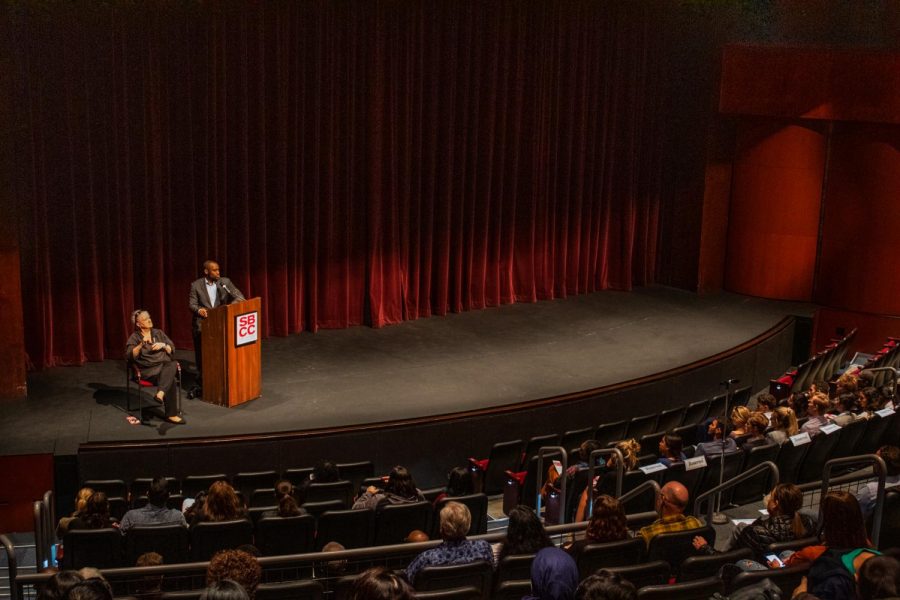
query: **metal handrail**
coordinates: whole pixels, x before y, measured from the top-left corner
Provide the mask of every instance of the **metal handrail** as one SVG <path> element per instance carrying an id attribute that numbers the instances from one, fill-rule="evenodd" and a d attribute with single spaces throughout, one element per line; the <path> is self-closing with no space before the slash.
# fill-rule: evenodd
<path id="1" fill-rule="evenodd" d="M 767 470 L 771 470 L 773 474 L 775 483 L 779 482 L 780 478 L 780 474 L 777 465 L 771 461 L 765 461 L 729 480 L 724 482 L 697 496 L 694 503 L 694 514 L 699 515 L 702 502 L 707 498 L 720 493 L 725 490 L 735 486 L 748 480 Z M 707 514 L 707 522 L 712 522 L 714 510 L 714 504 L 709 502 Z"/>
<path id="2" fill-rule="evenodd" d="M 9 578 L 9 596 L 10 600 L 18 600 L 19 596 L 16 586 L 18 566 L 14 546 L 11 539 L 5 534 L 0 534 L 0 542 L 6 550 L 7 556 L 7 567 Z"/>
<path id="3" fill-rule="evenodd" d="M 616 478 L 615 497 L 618 498 L 622 495 L 622 490 L 624 471 L 624 456 L 618 448 L 605 448 L 592 451 L 589 458 L 588 475 L 588 486 L 589 510 L 586 511 L 586 516 L 592 515 L 595 497 L 594 496 L 595 489 L 593 484 L 596 465 L 596 458 L 600 456 L 612 455 L 616 455 Z"/>
<path id="4" fill-rule="evenodd" d="M 45 568 L 47 560 L 46 554 L 45 535 L 45 508 L 42 501 L 34 501 L 32 505 L 33 511 L 33 521 L 35 545 L 35 555 L 36 569 L 39 571 Z"/>
<path id="5" fill-rule="evenodd" d="M 828 491 L 831 472 L 836 467 L 852 464 L 859 464 L 872 465 L 874 471 L 878 478 L 878 490 L 876 498 L 876 503 L 873 513 L 871 540 L 874 548 L 878 548 L 880 533 L 885 492 L 886 466 L 882 458 L 873 454 L 831 459 L 826 462 L 823 469 L 823 476 L 820 488 L 820 498 L 824 498 Z M 822 504 L 820 499 L 818 518 L 818 523 L 823 523 Z"/>
<path id="6" fill-rule="evenodd" d="M 564 524 L 566 520 L 567 494 L 567 486 L 568 452 L 561 446 L 543 446 L 538 451 L 538 457 L 536 479 L 536 513 L 540 516 L 542 504 L 541 493 L 542 485 L 538 485 L 538 482 L 543 480 L 543 459 L 545 455 L 558 451 L 561 455 L 562 473 L 560 477 L 562 482 L 560 496 L 560 524 Z"/>
<path id="7" fill-rule="evenodd" d="M 44 493 L 42 500 L 44 504 L 44 528 L 45 540 L 44 547 L 48 549 L 50 562 L 55 558 L 53 550 L 57 542 L 54 524 L 55 520 L 55 496 L 53 490 L 49 490 Z"/>

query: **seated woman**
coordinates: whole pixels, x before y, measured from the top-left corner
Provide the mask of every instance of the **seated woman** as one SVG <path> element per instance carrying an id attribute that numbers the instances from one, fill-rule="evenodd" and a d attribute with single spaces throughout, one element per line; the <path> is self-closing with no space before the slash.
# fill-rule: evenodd
<path id="1" fill-rule="evenodd" d="M 526 506 L 520 505 L 513 508 L 509 513 L 507 535 L 501 543 L 498 555 L 498 562 L 507 556 L 534 554 L 542 548 L 552 546 L 553 544 L 534 510 Z"/>
<path id="2" fill-rule="evenodd" d="M 194 516 L 192 525 L 201 522 L 217 522 L 233 520 L 247 517 L 247 512 L 233 488 L 228 482 L 219 480 L 212 483 L 208 490 L 203 503 Z"/>
<path id="3" fill-rule="evenodd" d="M 839 394 L 835 403 L 836 414 L 827 416 L 831 421 L 839 426 L 844 427 L 858 419 L 856 412 L 858 409 L 858 396 L 856 391 L 852 392 L 846 392 Z"/>
<path id="4" fill-rule="evenodd" d="M 376 509 L 386 504 L 408 504 L 424 500 L 424 496 L 417 487 L 409 471 L 405 467 L 397 465 L 391 471 L 383 490 L 370 485 L 364 494 L 357 499 L 352 508 L 357 509 L 371 508 Z"/>
<path id="5" fill-rule="evenodd" d="M 768 432 L 766 436 L 769 441 L 779 445 L 783 445 L 792 436 L 798 432 L 798 421 L 792 408 L 786 407 L 778 407 L 773 413 L 770 423 L 774 429 Z"/>
<path id="6" fill-rule="evenodd" d="M 57 538 L 62 539 L 69 528 L 71 522 L 78 517 L 83 515 L 86 508 L 88 499 L 94 494 L 94 490 L 90 488 L 86 487 L 80 489 L 76 495 L 75 500 L 75 511 L 68 517 L 63 517 L 59 520 L 57 528 Z"/>
<path id="7" fill-rule="evenodd" d="M 594 500 L 593 512 L 587 526 L 584 538 L 575 542 L 565 549 L 576 559 L 588 544 L 612 542 L 629 538 L 629 531 L 627 525 L 627 518 L 621 505 L 617 499 L 608 495 L 601 495 Z"/>
<path id="8" fill-rule="evenodd" d="M 456 497 L 470 495 L 474 493 L 474 484 L 472 472 L 468 468 L 459 466 L 451 469 L 448 473 L 448 482 L 445 491 L 438 495 L 432 504 L 436 506 L 444 499 L 450 497 Z"/>
<path id="9" fill-rule="evenodd" d="M 101 491 L 96 491 L 87 500 L 83 512 L 69 522 L 68 528 L 69 532 L 78 529 L 102 529 L 112 527 L 117 527 L 118 523 L 110 515 L 110 510 L 107 495 Z"/>
<path id="10" fill-rule="evenodd" d="M 730 419 L 732 428 L 728 436 L 732 438 L 737 438 L 748 434 L 748 422 L 752 414 L 750 410 L 745 406 L 736 406 L 731 413 Z"/>
<path id="11" fill-rule="evenodd" d="M 660 440 L 658 448 L 660 454 L 657 462 L 669 467 L 680 462 L 683 462 L 686 458 L 683 452 L 683 442 L 682 437 L 674 434 L 666 434 Z"/>
<path id="12" fill-rule="evenodd" d="M 770 443 L 766 436 L 766 431 L 768 427 L 768 418 L 762 413 L 757 412 L 752 414 L 747 424 L 749 434 L 742 444 L 742 448 L 745 452 L 749 452 L 753 447 L 766 445 Z"/>
<path id="13" fill-rule="evenodd" d="M 566 476 L 571 479 L 577 472 L 588 468 L 590 456 L 600 446 L 596 440 L 591 439 L 583 442 L 578 449 L 577 461 L 574 465 L 569 465 L 566 472 Z M 547 478 L 541 490 L 542 497 L 546 500 L 547 496 L 552 488 L 559 488 L 557 482 L 561 475 L 555 466 L 551 463 L 547 472 Z"/>
<path id="14" fill-rule="evenodd" d="M 129 338 L 126 344 L 126 360 L 138 366 L 141 370 L 141 378 L 156 384 L 158 388 L 154 397 L 159 402 L 164 404 L 166 420 L 174 424 L 185 424 L 184 420 L 178 413 L 176 382 L 177 364 L 172 357 L 174 350 L 174 344 L 162 330 L 154 328 L 150 314 L 144 310 L 136 310 L 131 314 L 136 330 Z"/>
<path id="15" fill-rule="evenodd" d="M 259 518 L 274 517 L 280 517 L 284 518 L 307 514 L 306 510 L 299 506 L 295 497 L 295 489 L 292 483 L 288 480 L 279 480 L 275 485 L 274 489 L 278 504 L 276 509 L 266 511 L 261 514 Z"/>
<path id="16" fill-rule="evenodd" d="M 800 512 L 804 493 L 794 484 L 777 484 L 765 499 L 766 508 L 768 512 L 767 516 L 758 518 L 749 525 L 735 527 L 725 551 L 747 547 L 752 550 L 756 559 L 762 562 L 766 554 L 766 545 L 777 542 L 787 542 L 815 535 L 817 531 L 817 524 L 814 518 Z M 702 536 L 696 536 L 693 540 L 693 545 L 698 550 L 711 554 L 716 552 Z"/>
<path id="17" fill-rule="evenodd" d="M 640 444 L 633 438 L 615 443 L 615 448 L 619 450 L 623 458 L 623 468 L 625 472 L 634 470 L 638 467 L 641 448 Z M 604 477 L 608 477 L 611 472 L 615 472 L 617 467 L 617 455 L 614 454 L 609 457 L 604 468 L 596 475 L 593 483 L 595 496 L 597 495 L 600 488 L 600 483 Z M 588 491 L 586 488 L 581 496 L 576 510 L 575 521 L 580 522 L 586 520 L 589 512 L 587 507 L 588 499 Z"/>
<path id="18" fill-rule="evenodd" d="M 466 506 L 457 502 L 451 501 L 442 508 L 439 515 L 439 528 L 443 543 L 437 547 L 424 551 L 415 558 L 406 569 L 406 574 L 409 581 L 414 584 L 417 573 L 426 567 L 443 565 L 464 564 L 483 561 L 493 565 L 493 553 L 489 544 L 483 540 L 467 540 L 466 536 L 471 526 L 471 513 Z"/>

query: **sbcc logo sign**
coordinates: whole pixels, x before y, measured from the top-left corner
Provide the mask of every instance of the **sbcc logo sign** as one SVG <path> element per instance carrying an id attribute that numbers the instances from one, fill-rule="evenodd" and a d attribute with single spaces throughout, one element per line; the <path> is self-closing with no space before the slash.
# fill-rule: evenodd
<path id="1" fill-rule="evenodd" d="M 259 314 L 255 310 L 254 312 L 246 313 L 236 316 L 235 323 L 235 345 L 238 346 L 255 343 L 258 339 L 258 332 Z"/>

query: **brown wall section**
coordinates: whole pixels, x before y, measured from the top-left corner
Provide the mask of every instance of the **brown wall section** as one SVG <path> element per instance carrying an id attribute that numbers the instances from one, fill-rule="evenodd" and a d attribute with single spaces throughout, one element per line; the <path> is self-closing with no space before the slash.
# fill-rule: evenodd
<path id="1" fill-rule="evenodd" d="M 0 532 L 22 532 L 33 531 L 33 502 L 41 499 L 45 491 L 54 489 L 53 468 L 53 454 L 35 454 L 33 455 L 0 456 Z"/>

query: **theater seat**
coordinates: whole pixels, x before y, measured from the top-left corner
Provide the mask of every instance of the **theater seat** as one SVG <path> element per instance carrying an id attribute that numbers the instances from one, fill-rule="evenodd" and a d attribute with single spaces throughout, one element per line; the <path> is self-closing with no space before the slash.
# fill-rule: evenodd
<path id="1" fill-rule="evenodd" d="M 638 600 L 708 600 L 713 594 L 724 592 L 724 584 L 719 577 L 711 577 L 692 581 L 673 584 L 646 586 L 638 590 Z"/>
<path id="2" fill-rule="evenodd" d="M 253 544 L 253 525 L 248 519 L 236 519 L 227 521 L 197 523 L 190 528 L 191 546 L 191 556 L 193 561 L 206 561 L 211 559 L 214 554 L 221 550 L 228 549 L 233 549 L 246 544 Z"/>

